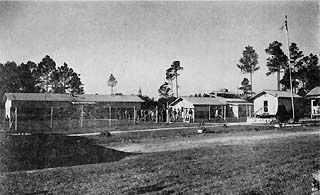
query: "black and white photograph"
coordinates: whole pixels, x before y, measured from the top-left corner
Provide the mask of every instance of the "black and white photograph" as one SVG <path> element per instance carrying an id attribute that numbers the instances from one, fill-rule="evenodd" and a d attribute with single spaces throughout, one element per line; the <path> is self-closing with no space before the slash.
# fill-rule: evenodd
<path id="1" fill-rule="evenodd" d="M 320 195 L 320 1 L 267 1 L 263 0 L 203 1 L 88 1 L 42 0 L 16 1 L 0 1 L 0 195 L 111 195 L 152 194 L 255 195 Z"/>

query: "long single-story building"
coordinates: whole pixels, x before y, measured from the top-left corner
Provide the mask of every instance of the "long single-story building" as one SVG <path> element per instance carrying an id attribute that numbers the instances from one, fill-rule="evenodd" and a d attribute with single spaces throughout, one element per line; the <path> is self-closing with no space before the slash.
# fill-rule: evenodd
<path id="1" fill-rule="evenodd" d="M 238 98 L 209 97 L 180 97 L 170 104 L 170 108 L 180 114 L 184 121 L 201 121 L 206 120 L 210 121 L 211 120 L 216 121 L 220 119 L 226 120 L 228 118 L 234 118 L 238 119 L 247 117 L 252 115 L 253 111 L 253 103 L 250 103 L 242 99 Z"/>
<path id="2" fill-rule="evenodd" d="M 310 113 L 311 118 L 318 117 L 320 117 L 320 86 L 313 88 L 305 97 L 310 100 L 311 106 L 310 105 L 311 109 L 311 113 Z"/>
<path id="3" fill-rule="evenodd" d="M 9 120 L 10 127 L 17 126 L 17 121 L 44 121 L 48 120 L 52 122 L 49 126 L 53 127 L 52 120 L 81 119 L 120 119 L 133 117 L 135 110 L 140 110 L 143 100 L 137 96 L 133 95 L 109 95 L 87 94 L 76 95 L 64 94 L 34 93 L 5 93 L 3 100 L 5 117 L 2 121 Z"/>
<path id="4" fill-rule="evenodd" d="M 267 90 L 263 90 L 251 98 L 249 99 L 253 101 L 254 107 L 254 115 L 259 116 L 274 116 L 276 115 L 278 110 L 278 106 L 281 105 L 285 106 L 287 112 L 292 112 L 291 92 L 287 91 Z M 294 104 L 296 113 L 301 113 L 302 108 L 303 106 L 302 97 L 296 94 L 293 94 Z"/>

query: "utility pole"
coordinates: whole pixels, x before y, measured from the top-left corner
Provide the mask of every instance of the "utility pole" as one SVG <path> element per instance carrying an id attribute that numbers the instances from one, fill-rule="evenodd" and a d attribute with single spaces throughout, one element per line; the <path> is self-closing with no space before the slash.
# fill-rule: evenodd
<path id="1" fill-rule="evenodd" d="M 291 60 L 290 47 L 288 27 L 288 22 L 287 15 L 285 15 L 285 24 L 287 39 L 288 53 L 289 63 L 288 61 L 289 69 L 289 78 L 290 86 L 291 96 L 292 112 L 293 121 L 295 120 L 295 116 L 294 101 L 293 94 L 292 83 L 291 66 Z"/>

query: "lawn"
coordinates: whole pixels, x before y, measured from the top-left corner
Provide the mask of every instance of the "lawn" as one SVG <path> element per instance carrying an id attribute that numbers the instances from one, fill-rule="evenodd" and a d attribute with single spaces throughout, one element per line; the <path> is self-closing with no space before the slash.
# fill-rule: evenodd
<path id="1" fill-rule="evenodd" d="M 133 154 L 118 151 L 98 145 L 93 139 L 89 139 L 85 137 L 72 137 L 61 135 L 36 134 L 27 136 L 22 135 L 10 136 L 6 136 L 2 135 L 0 141 L 0 172 L 40 169 L 64 166 L 64 167 L 69 166 L 87 164 L 99 163 L 117 161 Z"/>
<path id="2" fill-rule="evenodd" d="M 73 165 L 78 164 L 78 166 L 64 167 L 30 171 L 22 171 L 8 172 L 0 174 L 0 193 L 6 194 L 130 194 L 243 194 L 310 194 L 312 173 L 320 169 L 319 163 L 320 157 L 319 144 L 319 137 L 314 135 L 307 135 L 298 137 L 282 138 L 244 144 L 216 145 L 194 148 L 186 150 L 157 152 L 141 154 L 134 154 L 121 152 L 99 146 L 92 139 L 82 138 L 67 138 L 63 137 L 60 146 L 52 147 L 63 154 L 70 154 L 66 161 Z M 47 160 L 43 157 L 39 157 L 42 163 L 39 168 L 46 167 L 46 162 L 52 162 L 54 158 Z M 72 149 L 68 149 L 61 144 L 67 144 Z M 56 138 L 46 138 L 47 142 L 52 139 Z M 34 145 L 33 149 L 41 145 Z M 43 151 L 51 153 L 49 149 Z M 263 133 L 257 130 L 256 134 Z M 47 144 L 47 148 L 53 148 Z M 66 151 L 62 152 L 64 147 Z M 37 168 L 32 166 L 28 168 Z"/>

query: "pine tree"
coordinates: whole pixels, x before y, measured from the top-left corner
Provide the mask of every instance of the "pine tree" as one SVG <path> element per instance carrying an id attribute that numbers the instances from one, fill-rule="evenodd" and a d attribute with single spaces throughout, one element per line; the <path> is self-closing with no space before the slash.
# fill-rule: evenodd
<path id="1" fill-rule="evenodd" d="M 269 44 L 269 47 L 264 51 L 270 56 L 267 58 L 267 62 L 268 72 L 265 74 L 268 76 L 274 73 L 277 73 L 277 90 L 280 90 L 280 74 L 281 70 L 285 69 L 287 66 L 288 57 L 284 54 L 283 50 L 281 49 L 282 43 L 278 42 L 279 41 L 274 41 L 274 42 Z"/>
<path id="2" fill-rule="evenodd" d="M 258 55 L 252 46 L 246 46 L 244 51 L 242 52 L 243 56 L 239 61 L 241 63 L 236 65 L 241 71 L 243 73 L 249 73 L 250 75 L 251 93 L 252 95 L 252 77 L 254 72 L 260 69 L 260 67 L 256 65 L 258 65 Z"/>
<path id="3" fill-rule="evenodd" d="M 117 83 L 117 81 L 115 77 L 114 77 L 112 73 L 109 77 L 108 84 L 109 87 L 110 85 L 111 89 L 111 95 L 113 95 L 114 94 L 113 89 L 113 87 L 115 87 Z"/>

